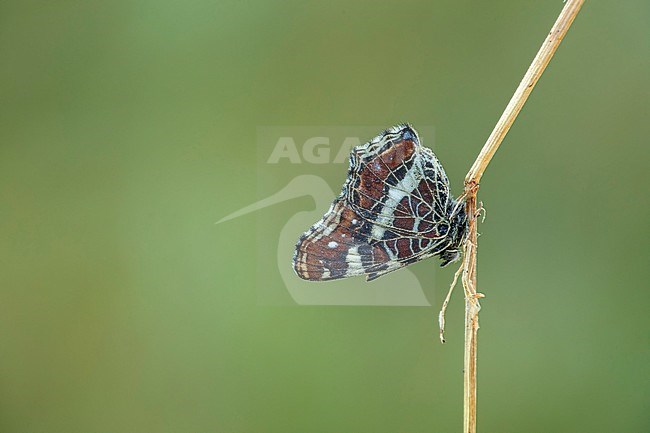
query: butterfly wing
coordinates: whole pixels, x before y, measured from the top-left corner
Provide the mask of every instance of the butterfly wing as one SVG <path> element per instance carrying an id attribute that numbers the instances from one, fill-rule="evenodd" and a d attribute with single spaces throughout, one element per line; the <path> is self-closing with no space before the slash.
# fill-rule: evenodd
<path id="1" fill-rule="evenodd" d="M 369 269 L 391 262 L 390 258 L 379 244 L 368 242 L 368 238 L 365 234 L 365 223 L 361 216 L 352 211 L 343 198 L 339 197 L 334 202 L 324 217 L 299 239 L 294 257 L 294 269 L 301 278 L 308 280 L 330 280 L 366 274 Z"/>
<path id="2" fill-rule="evenodd" d="M 448 247 L 450 240 L 448 235 L 450 207 L 457 203 L 449 196 L 449 182 L 440 163 L 429 149 L 421 146 L 416 132 L 409 125 L 401 125 L 390 129 L 366 144 L 354 148 L 351 154 L 348 176 L 341 193 L 321 220 L 299 239 L 294 257 L 294 269 L 301 278 L 309 280 L 327 280 L 366 274 L 369 281 L 419 260 L 432 256 Z"/>

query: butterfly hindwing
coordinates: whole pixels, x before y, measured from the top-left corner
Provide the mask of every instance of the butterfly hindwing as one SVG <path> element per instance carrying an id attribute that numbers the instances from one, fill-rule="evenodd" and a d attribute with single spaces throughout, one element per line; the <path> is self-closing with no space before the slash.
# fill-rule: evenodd
<path id="1" fill-rule="evenodd" d="M 389 262 L 390 258 L 380 246 L 369 243 L 367 235 L 368 227 L 366 221 L 347 206 L 340 197 L 332 205 L 330 209 L 323 218 L 301 237 L 297 244 L 294 259 L 294 269 L 301 278 L 309 280 L 329 280 L 366 274 L 368 269 L 373 269 Z"/>

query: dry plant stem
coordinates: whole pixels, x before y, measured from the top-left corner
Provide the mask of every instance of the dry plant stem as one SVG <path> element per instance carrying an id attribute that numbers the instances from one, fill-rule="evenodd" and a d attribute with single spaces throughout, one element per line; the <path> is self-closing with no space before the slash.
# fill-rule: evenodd
<path id="1" fill-rule="evenodd" d="M 464 249 L 462 281 L 465 292 L 465 337 L 464 370 L 464 433 L 476 433 L 476 373 L 478 320 L 480 308 L 478 299 L 484 295 L 477 293 L 477 277 L 476 273 L 477 253 L 477 193 L 480 180 L 487 166 L 507 133 L 568 30 L 585 0 L 567 0 L 559 16 L 507 106 L 466 177 L 465 182 L 466 211 L 469 219 L 469 234 Z"/>
<path id="2" fill-rule="evenodd" d="M 547 66 L 583 4 L 585 0 L 567 0 L 563 9 L 518 87 L 481 151 L 478 157 L 466 176 L 465 183 L 473 182 L 478 184 L 486 168 L 529 96 L 538 80 Z"/>

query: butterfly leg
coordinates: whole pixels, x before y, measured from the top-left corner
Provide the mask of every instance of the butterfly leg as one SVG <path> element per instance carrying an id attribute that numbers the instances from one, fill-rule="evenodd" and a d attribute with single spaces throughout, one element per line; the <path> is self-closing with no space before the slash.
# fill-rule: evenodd
<path id="1" fill-rule="evenodd" d="M 483 203 L 482 201 L 478 203 L 478 207 L 475 214 L 475 218 L 482 216 L 481 222 L 484 222 L 486 217 L 487 212 L 483 205 Z"/>
<path id="2" fill-rule="evenodd" d="M 484 206 L 482 201 L 481 200 L 478 204 L 478 208 L 477 208 L 475 216 L 478 219 L 481 215 L 482 217 L 481 222 L 483 223 L 485 220 L 487 212 Z M 484 293 L 477 292 L 471 296 L 475 298 L 476 299 L 480 299 L 485 297 Z"/>

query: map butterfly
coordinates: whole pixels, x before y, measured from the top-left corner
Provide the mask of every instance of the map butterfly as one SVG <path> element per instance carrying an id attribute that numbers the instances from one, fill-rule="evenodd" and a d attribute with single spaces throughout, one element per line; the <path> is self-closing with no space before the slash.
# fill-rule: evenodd
<path id="1" fill-rule="evenodd" d="M 464 199 L 457 200 L 451 196 L 448 179 L 441 164 L 430 149 L 421 145 L 417 132 L 409 124 L 402 124 L 388 129 L 370 141 L 351 150 L 348 174 L 340 195 L 335 199 L 327 213 L 298 239 L 293 259 L 295 273 L 302 279 L 316 281 L 330 280 L 362 275 L 369 281 L 415 262 L 437 255 L 444 266 L 458 259 L 468 230 Z"/>

